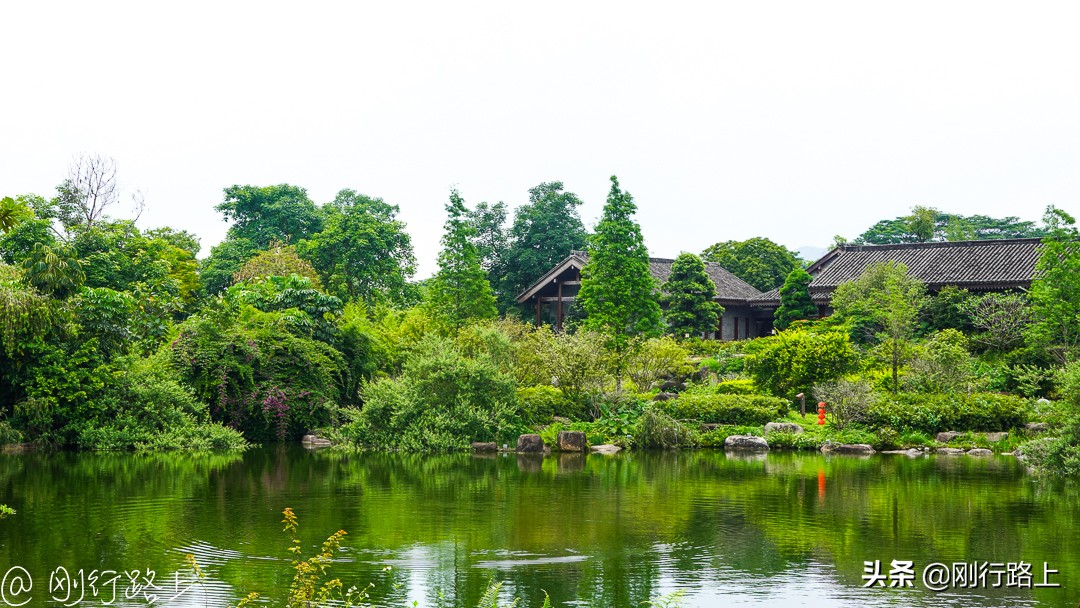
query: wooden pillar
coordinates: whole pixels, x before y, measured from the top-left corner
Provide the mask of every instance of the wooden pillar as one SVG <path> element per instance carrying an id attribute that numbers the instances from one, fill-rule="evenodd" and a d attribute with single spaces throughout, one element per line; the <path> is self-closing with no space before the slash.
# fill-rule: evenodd
<path id="1" fill-rule="evenodd" d="M 539 296 L 537 294 L 536 299 L 535 322 L 536 327 L 539 327 L 541 324 L 541 301 Z"/>
<path id="2" fill-rule="evenodd" d="M 563 283 L 560 281 L 557 286 L 557 308 L 556 319 L 557 331 L 562 331 L 563 327 L 563 298 L 562 293 Z"/>
<path id="3" fill-rule="evenodd" d="M 752 338 L 751 331 L 750 326 L 751 328 L 751 321 L 750 317 L 745 317 L 745 338 Z"/>
<path id="4" fill-rule="evenodd" d="M 718 340 L 723 341 L 723 315 L 719 316 L 717 331 L 716 335 Z"/>
<path id="5" fill-rule="evenodd" d="M 733 323 L 734 333 L 733 340 L 737 341 L 739 338 L 739 327 L 738 323 L 739 323 L 738 317 L 733 317 Z"/>

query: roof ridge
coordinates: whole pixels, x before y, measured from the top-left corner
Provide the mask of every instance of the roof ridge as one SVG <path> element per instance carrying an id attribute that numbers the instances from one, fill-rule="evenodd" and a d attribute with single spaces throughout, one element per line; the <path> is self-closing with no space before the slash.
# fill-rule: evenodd
<path id="1" fill-rule="evenodd" d="M 975 246 L 986 246 L 1006 244 L 1023 244 L 1041 242 L 1043 237 L 1029 237 L 1025 238 L 993 239 L 981 239 L 957 241 L 937 241 L 910 243 L 865 244 L 846 243 L 841 245 L 837 248 L 846 251 L 902 249 L 925 248 L 941 248 Z"/>

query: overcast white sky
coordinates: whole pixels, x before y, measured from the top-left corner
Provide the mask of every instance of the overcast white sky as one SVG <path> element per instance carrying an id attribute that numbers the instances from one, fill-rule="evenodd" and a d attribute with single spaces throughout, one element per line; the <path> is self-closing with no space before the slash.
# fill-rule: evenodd
<path id="1" fill-rule="evenodd" d="M 3 2 L 0 13 L 0 196 L 33 192 L 51 197 L 73 154 L 86 151 L 115 157 L 123 187 L 145 191 L 148 205 L 140 226 L 170 225 L 200 234 L 206 255 L 228 228 L 213 209 L 227 185 L 291 183 L 305 187 L 319 204 L 346 186 L 398 205 L 415 243 L 421 277 L 433 273 L 449 188 L 457 185 L 468 203 L 504 201 L 512 207 L 525 203 L 530 186 L 559 179 L 586 201 L 581 215 L 591 229 L 599 214 L 613 173 L 635 197 L 648 246 L 655 256 L 699 251 L 716 241 L 765 236 L 792 248 L 828 245 L 835 233 L 853 238 L 875 221 L 904 214 L 917 203 L 959 213 L 1038 219 L 1047 203 L 1080 213 L 1080 2 L 699 2 L 502 2 Z"/>

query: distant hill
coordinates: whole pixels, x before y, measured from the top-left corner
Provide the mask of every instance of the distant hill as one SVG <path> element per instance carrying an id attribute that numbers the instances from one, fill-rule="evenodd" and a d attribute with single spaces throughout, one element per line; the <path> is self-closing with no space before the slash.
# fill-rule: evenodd
<path id="1" fill-rule="evenodd" d="M 802 246 L 795 249 L 795 250 L 799 257 L 809 262 L 813 262 L 816 261 L 826 253 L 829 252 L 827 248 L 815 246 Z"/>

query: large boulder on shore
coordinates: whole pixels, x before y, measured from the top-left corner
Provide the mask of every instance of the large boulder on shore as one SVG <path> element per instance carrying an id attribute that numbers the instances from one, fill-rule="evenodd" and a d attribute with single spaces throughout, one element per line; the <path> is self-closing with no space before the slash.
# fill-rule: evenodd
<path id="1" fill-rule="evenodd" d="M 875 454 L 874 446 L 867 444 L 839 444 L 827 443 L 821 447 L 822 454 L 845 454 L 864 455 Z"/>
<path id="2" fill-rule="evenodd" d="M 940 432 L 936 434 L 935 441 L 942 443 L 947 443 L 951 441 L 957 437 L 961 435 L 961 433 L 953 431 L 949 431 L 947 432 Z"/>
<path id="3" fill-rule="evenodd" d="M 775 422 L 770 422 L 764 425 L 764 434 L 767 435 L 773 432 L 782 432 L 796 434 L 803 433 L 804 429 L 800 424 L 784 422 L 779 423 Z"/>
<path id="4" fill-rule="evenodd" d="M 516 452 L 523 453 L 542 453 L 545 446 L 539 434 L 523 434 L 518 437 L 516 448 Z"/>
<path id="5" fill-rule="evenodd" d="M 581 431 L 559 431 L 557 435 L 557 443 L 559 451 L 568 452 L 583 452 L 587 451 L 588 445 L 586 434 Z"/>
<path id="6" fill-rule="evenodd" d="M 876 452 L 870 444 L 843 444 L 827 443 L 821 447 L 820 452 L 827 454 L 838 454 L 867 455 L 873 454 Z"/>
<path id="7" fill-rule="evenodd" d="M 494 442 L 472 442 L 471 445 L 473 452 L 478 453 L 492 453 L 498 451 L 498 445 Z"/>
<path id="8" fill-rule="evenodd" d="M 737 451 L 765 451 L 769 450 L 769 446 L 767 442 L 764 438 L 750 435 L 732 435 L 725 438 L 724 445 L 724 450 Z"/>

